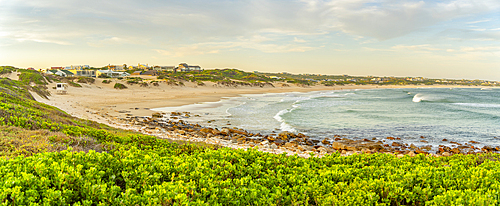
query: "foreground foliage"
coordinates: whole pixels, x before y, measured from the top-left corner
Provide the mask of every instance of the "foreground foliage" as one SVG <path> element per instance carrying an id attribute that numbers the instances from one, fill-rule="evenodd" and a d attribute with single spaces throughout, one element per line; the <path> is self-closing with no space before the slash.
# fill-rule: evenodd
<path id="1" fill-rule="evenodd" d="M 454 204 L 472 205 L 494 205 L 498 203 L 499 175 L 497 162 L 488 159 L 479 165 L 478 159 L 484 156 L 456 156 L 449 158 L 437 158 L 421 156 L 399 159 L 391 155 L 382 154 L 341 157 L 338 154 L 321 158 L 305 158 L 280 156 L 252 150 L 247 151 L 226 149 L 197 151 L 188 150 L 183 153 L 172 154 L 171 148 L 155 147 L 155 150 L 121 147 L 109 153 L 83 152 L 74 152 L 67 150 L 62 152 L 42 153 L 29 157 L 20 157 L 0 161 L 0 178 L 5 181 L 0 182 L 0 200 L 12 204 L 25 204 L 42 201 L 49 204 L 63 204 L 76 203 L 87 205 L 94 203 L 127 205 L 142 204 L 185 204 L 189 203 L 235 205 L 394 205 Z M 499 156 L 488 156 L 495 159 Z"/>
<path id="2" fill-rule="evenodd" d="M 420 155 L 413 157 L 397 158 L 389 154 L 356 155 L 341 157 L 338 153 L 321 158 L 301 158 L 296 156 L 276 155 L 251 149 L 246 151 L 223 148 L 210 148 L 188 144 L 173 143 L 150 136 L 115 129 L 92 122 L 75 118 L 55 108 L 34 101 L 28 90 L 30 86 L 19 81 L 0 79 L 0 153 L 0 204 L 8 205 L 46 204 L 51 205 L 257 205 L 499 205 L 500 154 L 459 155 L 438 158 Z"/>

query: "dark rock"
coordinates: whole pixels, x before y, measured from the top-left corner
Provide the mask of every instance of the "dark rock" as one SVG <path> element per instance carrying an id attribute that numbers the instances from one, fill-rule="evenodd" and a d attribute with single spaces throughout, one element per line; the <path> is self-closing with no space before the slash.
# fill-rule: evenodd
<path id="1" fill-rule="evenodd" d="M 393 142 L 391 146 L 396 147 L 400 147 L 404 145 L 402 144 L 397 142 Z"/>
<path id="2" fill-rule="evenodd" d="M 295 135 L 293 133 L 286 131 L 282 132 L 278 135 L 279 140 L 280 139 L 283 140 L 288 140 L 289 138 L 293 138 Z"/>
<path id="3" fill-rule="evenodd" d="M 460 154 L 461 152 L 459 148 L 454 148 L 450 151 L 454 154 Z"/>
<path id="4" fill-rule="evenodd" d="M 332 142 L 332 148 L 336 150 L 342 150 L 346 149 L 346 145 L 342 143 L 336 142 Z"/>
<path id="5" fill-rule="evenodd" d="M 327 140 L 329 139 L 323 139 L 321 142 L 321 143 L 327 145 L 331 143 Z"/>

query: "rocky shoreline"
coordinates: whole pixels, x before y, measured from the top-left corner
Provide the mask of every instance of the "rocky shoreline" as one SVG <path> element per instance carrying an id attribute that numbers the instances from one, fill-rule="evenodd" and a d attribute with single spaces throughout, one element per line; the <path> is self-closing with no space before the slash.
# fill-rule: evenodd
<path id="1" fill-rule="evenodd" d="M 488 152 L 496 152 L 500 151 L 500 147 L 483 146 L 483 148 L 474 146 L 480 142 L 471 141 L 466 143 L 461 143 L 450 141 L 443 139 L 444 143 L 452 144 L 453 146 L 440 145 L 437 149 L 430 145 L 422 146 L 418 147 L 414 145 L 402 142 L 400 138 L 394 137 L 364 139 L 356 140 L 345 138 L 340 135 L 334 135 L 330 138 L 327 138 L 320 141 L 300 133 L 296 134 L 289 132 L 282 132 L 278 134 L 274 134 L 264 135 L 259 133 L 255 134 L 236 127 L 231 128 L 225 127 L 220 129 L 200 126 L 199 124 L 190 124 L 184 120 L 192 115 L 188 112 L 182 112 L 160 113 L 158 112 L 149 117 L 142 117 L 129 115 L 125 118 L 113 117 L 107 114 L 98 114 L 105 118 L 112 119 L 107 123 L 126 129 L 134 130 L 142 133 L 156 136 L 162 138 L 195 142 L 200 142 L 238 149 L 254 148 L 264 152 L 268 152 L 278 154 L 287 153 L 287 155 L 296 155 L 307 158 L 311 156 L 319 157 L 337 152 L 344 156 L 364 153 L 368 154 L 377 153 L 384 153 L 391 154 L 401 157 L 407 155 L 412 157 L 418 154 L 422 154 L 436 156 L 450 156 L 456 154 L 472 154 Z M 421 142 L 427 142 L 422 135 Z"/>

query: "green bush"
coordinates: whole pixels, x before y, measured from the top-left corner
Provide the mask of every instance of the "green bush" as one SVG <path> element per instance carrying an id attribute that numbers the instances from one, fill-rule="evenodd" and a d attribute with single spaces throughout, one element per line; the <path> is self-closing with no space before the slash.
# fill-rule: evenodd
<path id="1" fill-rule="evenodd" d="M 125 89 L 128 88 L 124 85 L 120 83 L 115 83 L 114 88 L 117 89 Z"/>
<path id="2" fill-rule="evenodd" d="M 95 79 L 90 77 L 78 77 L 78 78 L 77 82 L 80 83 L 86 83 L 90 84 L 95 82 Z"/>
<path id="3" fill-rule="evenodd" d="M 70 86 L 77 87 L 83 87 L 81 85 L 72 81 L 68 81 L 68 83 Z"/>
<path id="4" fill-rule="evenodd" d="M 109 84 L 113 81 L 109 80 L 103 80 L 102 83 L 107 84 Z"/>
<path id="5" fill-rule="evenodd" d="M 11 72 L 15 70 L 15 69 L 14 67 L 8 66 L 0 66 L 0 74 L 4 74 L 13 73 Z"/>
<path id="6" fill-rule="evenodd" d="M 42 74 L 37 71 L 30 70 L 20 69 L 19 81 L 23 82 L 24 84 L 28 84 L 32 83 L 40 85 L 44 85 L 48 84 Z"/>

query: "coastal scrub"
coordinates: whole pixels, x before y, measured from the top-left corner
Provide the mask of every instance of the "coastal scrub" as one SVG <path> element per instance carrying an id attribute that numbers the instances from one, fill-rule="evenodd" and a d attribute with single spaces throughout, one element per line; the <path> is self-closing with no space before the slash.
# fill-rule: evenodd
<path id="1" fill-rule="evenodd" d="M 178 143 L 156 137 L 113 128 L 93 122 L 73 117 L 58 109 L 35 101 L 28 90 L 31 86 L 22 82 L 2 78 L 0 82 L 0 152 L 0 202 L 5 205 L 157 205 L 498 205 L 500 196 L 500 154 L 488 153 L 469 155 L 455 155 L 448 157 L 437 157 L 420 154 L 414 157 L 404 156 L 400 158 L 390 154 L 356 154 L 346 157 L 336 153 L 326 155 L 322 158 L 313 157 L 309 158 L 266 153 L 253 149 L 239 149 L 202 147 L 184 142 Z"/>

